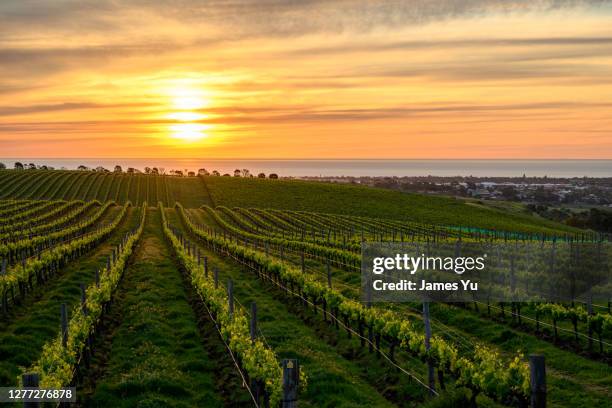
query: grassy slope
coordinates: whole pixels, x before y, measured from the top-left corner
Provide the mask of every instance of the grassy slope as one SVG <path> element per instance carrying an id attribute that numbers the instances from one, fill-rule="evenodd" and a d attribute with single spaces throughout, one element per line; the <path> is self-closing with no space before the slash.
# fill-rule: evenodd
<path id="1" fill-rule="evenodd" d="M 98 188 L 101 179 L 111 177 L 113 184 L 119 183 L 120 177 L 126 177 L 122 184 L 119 203 L 129 199 L 135 204 L 147 198 L 153 206 L 160 200 L 172 205 L 176 201 L 180 201 L 187 208 L 197 208 L 204 204 L 234 207 L 251 207 L 314 211 L 394 219 L 444 225 L 466 226 L 519 231 L 576 231 L 566 226 L 514 211 L 486 207 L 450 198 L 400 193 L 394 191 L 358 186 L 299 181 L 248 179 L 228 177 L 184 178 L 165 176 L 164 183 L 168 188 L 168 192 L 154 188 L 155 184 L 146 175 L 128 176 L 109 174 L 100 175 L 95 186 L 90 185 L 95 179 L 95 173 L 78 174 L 78 180 L 71 186 L 69 180 L 54 198 L 80 198 L 89 189 L 89 198 L 102 194 Z M 12 179 L 26 177 L 18 184 L 27 185 L 31 178 L 40 179 L 49 172 L 37 171 L 9 171 L 1 171 L 12 174 L 0 185 L 0 194 L 7 194 L 13 198 L 22 198 L 32 192 L 27 189 L 19 191 L 10 189 Z M 62 177 L 68 178 L 78 172 L 64 171 Z M 95 197 L 101 200 L 105 197 Z"/>
<path id="2" fill-rule="evenodd" d="M 458 225 L 507 230 L 529 231 L 540 230 L 559 230 L 570 231 L 571 229 L 560 224 L 521 214 L 510 214 L 500 210 L 476 207 L 455 199 L 403 193 L 387 190 L 358 186 L 298 181 L 250 179 L 223 177 L 206 177 L 204 179 L 215 204 L 230 207 L 253 207 L 311 211 L 396 219 L 410 221 L 448 225 Z"/>
<path id="3" fill-rule="evenodd" d="M 200 178 L 174 177 L 170 176 L 160 177 L 143 175 L 107 174 L 76 171 L 24 171 L 2 170 L 0 174 L 0 195 L 9 198 L 18 198 L 47 199 L 51 197 L 58 199 L 68 199 L 73 198 L 87 200 L 97 199 L 101 201 L 117 198 L 119 203 L 123 203 L 129 200 L 136 206 L 146 200 L 150 205 L 155 206 L 158 201 L 163 201 L 166 205 L 170 205 L 179 200 L 187 207 L 196 208 L 204 204 L 211 204 L 208 193 Z M 172 202 L 168 203 L 169 198 Z"/>

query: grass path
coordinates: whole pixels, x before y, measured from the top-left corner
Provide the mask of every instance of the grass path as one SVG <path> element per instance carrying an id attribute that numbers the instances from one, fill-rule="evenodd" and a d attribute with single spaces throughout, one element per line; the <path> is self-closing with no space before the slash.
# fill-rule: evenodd
<path id="1" fill-rule="evenodd" d="M 20 367 L 27 367 L 38 358 L 43 345 L 49 340 L 58 334 L 60 322 L 60 305 L 66 302 L 69 311 L 80 300 L 80 283 L 90 284 L 94 279 L 95 270 L 103 267 L 114 246 L 118 244 L 129 229 L 134 228 L 138 218 L 133 215 L 135 210 L 131 209 L 124 220 L 105 242 L 101 243 L 89 253 L 71 262 L 60 271 L 58 276 L 54 277 L 44 285 L 35 287 L 34 292 L 29 294 L 22 305 L 12 308 L 9 315 L 0 319 L 0 384 L 8 386 L 17 383 L 17 379 L 21 372 Z"/>
<path id="2" fill-rule="evenodd" d="M 207 338 L 202 338 L 198 320 L 190 304 L 190 293 L 185 289 L 181 274 L 162 235 L 159 211 L 151 209 L 149 213 L 144 233 L 134 255 L 133 261 L 126 271 L 109 314 L 103 324 L 103 334 L 96 340 L 94 360 L 90 371 L 85 375 L 90 381 L 84 384 L 85 396 L 84 405 L 90 407 L 195 407 L 248 406 L 248 400 L 243 389 L 224 390 L 218 380 L 227 381 L 229 386 L 239 387 L 224 360 L 230 360 L 226 353 L 224 359 L 220 354 L 219 344 L 214 344 L 217 334 L 208 327 Z"/>

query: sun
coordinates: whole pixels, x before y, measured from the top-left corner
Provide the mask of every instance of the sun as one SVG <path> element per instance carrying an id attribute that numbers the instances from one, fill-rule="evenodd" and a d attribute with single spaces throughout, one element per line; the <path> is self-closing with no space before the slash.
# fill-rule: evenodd
<path id="1" fill-rule="evenodd" d="M 167 89 L 167 93 L 169 105 L 166 118 L 174 121 L 168 127 L 169 133 L 172 138 L 181 140 L 185 142 L 195 142 L 208 137 L 207 131 L 211 129 L 212 125 L 201 122 L 210 116 L 202 111 L 211 104 L 210 92 L 208 92 L 197 84 L 190 81 L 177 81 L 177 84 Z"/>
<path id="2" fill-rule="evenodd" d="M 178 123 L 170 126 L 171 136 L 176 139 L 179 139 L 184 141 L 191 142 L 197 141 L 207 137 L 206 131 L 210 129 L 211 126 L 209 125 L 198 123 Z"/>

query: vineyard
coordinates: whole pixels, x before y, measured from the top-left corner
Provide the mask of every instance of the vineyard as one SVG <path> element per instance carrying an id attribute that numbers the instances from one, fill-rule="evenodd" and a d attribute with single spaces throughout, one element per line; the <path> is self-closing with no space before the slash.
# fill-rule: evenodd
<path id="1" fill-rule="evenodd" d="M 362 242 L 509 242 L 551 245 L 557 242 L 603 242 L 607 237 L 526 215 L 476 207 L 450 198 L 411 195 L 361 187 L 286 180 L 265 180 L 219 177 L 186 177 L 70 171 L 0 171 L 0 293 L 3 301 L 0 317 L 0 386 L 36 385 L 47 388 L 76 387 L 79 407 L 178 406 L 262 406 L 345 407 L 503 407 L 528 407 L 544 397 L 550 407 L 609 407 L 612 400 L 612 318 L 610 302 L 590 302 L 578 297 L 571 302 L 362 303 L 360 298 Z M 534 375 L 539 359 L 531 356 L 545 356 L 545 388 Z"/>

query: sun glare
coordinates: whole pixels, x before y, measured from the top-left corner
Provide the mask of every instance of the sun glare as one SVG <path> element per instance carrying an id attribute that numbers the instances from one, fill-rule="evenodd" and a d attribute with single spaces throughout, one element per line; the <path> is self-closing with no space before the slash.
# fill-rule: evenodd
<path id="1" fill-rule="evenodd" d="M 177 87 L 171 91 L 172 95 L 172 103 L 174 108 L 178 110 L 194 110 L 201 109 L 209 105 L 210 101 L 202 90 L 196 88 L 184 87 Z"/>
<path id="2" fill-rule="evenodd" d="M 185 142 L 195 142 L 208 137 L 206 131 L 210 129 L 212 125 L 200 122 L 209 116 L 200 111 L 211 105 L 211 100 L 207 91 L 199 87 L 197 83 L 192 83 L 189 81 L 179 81 L 177 85 L 167 90 L 169 101 L 169 112 L 166 117 L 176 122 L 169 125 L 169 133 L 172 138 L 181 140 Z"/>
<path id="3" fill-rule="evenodd" d="M 203 124 L 197 123 L 178 123 L 170 126 L 171 134 L 173 138 L 178 139 L 185 141 L 191 142 L 200 140 L 207 137 L 206 130 L 210 129 L 210 125 Z"/>

